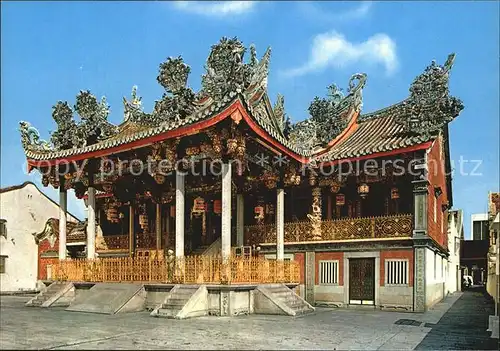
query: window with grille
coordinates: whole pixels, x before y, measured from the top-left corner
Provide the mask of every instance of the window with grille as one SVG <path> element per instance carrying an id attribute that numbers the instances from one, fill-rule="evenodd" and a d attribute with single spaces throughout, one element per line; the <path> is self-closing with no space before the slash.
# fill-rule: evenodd
<path id="1" fill-rule="evenodd" d="M 7 239 L 7 233 L 6 220 L 2 219 L 0 219 L 0 236 L 2 236 Z"/>
<path id="2" fill-rule="evenodd" d="M 385 283 L 388 285 L 408 285 L 409 277 L 409 265 L 408 260 L 385 260 Z"/>
<path id="3" fill-rule="evenodd" d="M 333 260 L 331 261 L 319 261 L 319 284 L 338 284 L 339 280 L 339 260 Z"/>

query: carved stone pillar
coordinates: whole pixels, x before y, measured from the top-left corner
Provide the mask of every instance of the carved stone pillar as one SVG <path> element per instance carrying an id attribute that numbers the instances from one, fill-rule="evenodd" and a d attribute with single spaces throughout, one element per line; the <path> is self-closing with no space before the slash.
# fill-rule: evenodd
<path id="1" fill-rule="evenodd" d="M 426 268 L 425 270 L 426 262 L 426 246 L 416 246 L 414 250 L 414 259 L 415 263 L 414 266 L 414 312 L 425 312 L 426 308 Z"/>
<path id="2" fill-rule="evenodd" d="M 96 228 L 96 213 L 95 192 L 95 188 L 92 186 L 88 186 L 88 213 L 87 236 L 87 259 L 95 259 L 95 250 Z"/>
<path id="3" fill-rule="evenodd" d="M 413 237 L 427 237 L 427 225 L 428 205 L 427 200 L 428 192 L 428 188 L 429 182 L 426 180 L 418 180 L 412 182 L 413 186 L 414 202 L 414 224 Z"/>
<path id="4" fill-rule="evenodd" d="M 59 260 L 63 260 L 66 259 L 66 254 L 67 250 L 66 246 L 67 224 L 67 192 L 64 186 L 64 184 L 62 180 L 59 189 L 60 189 L 59 198 L 59 207 L 60 205 L 59 214 Z"/>
<path id="5" fill-rule="evenodd" d="M 237 194 L 236 198 L 237 204 L 237 230 L 236 245 L 239 246 L 243 246 L 244 244 L 244 198 L 243 194 Z"/>
<path id="6" fill-rule="evenodd" d="M 155 225 L 156 235 L 156 248 L 157 250 L 161 250 L 162 243 L 161 236 L 161 226 L 162 222 L 161 217 L 161 203 L 157 203 L 156 206 L 156 221 Z"/>
<path id="7" fill-rule="evenodd" d="M 175 223 L 175 256 L 178 258 L 184 258 L 184 228 L 185 202 L 185 174 L 179 171 L 176 171 L 176 195 L 175 210 L 176 214 Z"/>
<path id="8" fill-rule="evenodd" d="M 311 222 L 312 226 L 312 236 L 313 240 L 320 240 L 322 237 L 321 228 L 322 212 L 321 205 L 322 207 L 321 192 L 321 188 L 317 187 L 312 189 L 312 200 L 311 213 L 307 215 Z"/>
<path id="9" fill-rule="evenodd" d="M 315 287 L 315 252 L 311 251 L 305 252 L 305 300 L 314 306 L 315 302 L 315 291 L 314 293 Z"/>
<path id="10" fill-rule="evenodd" d="M 284 260 L 284 196 L 285 194 L 284 189 L 278 187 L 277 192 L 276 218 L 277 241 L 276 242 L 276 260 Z"/>
<path id="11" fill-rule="evenodd" d="M 412 182 L 413 186 L 414 202 L 414 230 L 413 230 L 414 246 L 414 312 L 425 312 L 426 308 L 426 264 L 431 264 L 426 262 L 426 242 L 428 237 L 427 233 L 427 229 L 428 203 L 427 205 L 428 188 L 429 182 L 426 180 L 417 180 Z"/>
<path id="12" fill-rule="evenodd" d="M 221 230 L 221 247 L 223 261 L 229 259 L 231 254 L 231 183 L 231 163 L 223 163 L 222 166 L 222 197 Z"/>
<path id="13" fill-rule="evenodd" d="M 135 212 L 133 203 L 131 201 L 129 208 L 129 253 L 130 257 L 133 257 L 135 250 Z"/>

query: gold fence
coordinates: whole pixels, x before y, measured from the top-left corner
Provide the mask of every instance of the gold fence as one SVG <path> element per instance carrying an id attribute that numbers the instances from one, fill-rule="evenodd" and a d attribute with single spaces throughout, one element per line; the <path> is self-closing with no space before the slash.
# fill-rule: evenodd
<path id="1" fill-rule="evenodd" d="M 284 224 L 284 236 L 285 242 L 329 241 L 339 240 L 356 239 L 405 237 L 411 237 L 413 229 L 413 219 L 412 215 L 406 214 L 399 215 L 331 220 L 323 220 L 321 223 L 321 238 L 313 238 L 312 233 L 312 224 L 310 221 L 288 222 Z M 272 224 L 245 226 L 245 237 L 246 243 L 250 245 L 255 244 L 272 243 L 276 243 L 276 224 Z"/>
<path id="2" fill-rule="evenodd" d="M 68 281 L 109 282 L 135 282 L 168 283 L 215 284 L 274 283 L 299 283 L 300 277 L 300 268 L 298 262 L 292 261 L 278 261 L 252 257 L 234 257 L 224 262 L 220 256 L 187 256 L 182 259 L 171 261 L 162 258 L 154 259 L 139 257 L 132 258 L 128 257 L 93 259 L 75 259 L 58 261 L 53 268 L 53 275 L 57 280 Z"/>

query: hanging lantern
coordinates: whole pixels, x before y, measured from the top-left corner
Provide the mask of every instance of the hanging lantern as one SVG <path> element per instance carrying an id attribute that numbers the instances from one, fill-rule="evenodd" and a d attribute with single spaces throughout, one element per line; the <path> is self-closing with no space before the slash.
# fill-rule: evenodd
<path id="1" fill-rule="evenodd" d="M 236 151 L 237 145 L 237 139 L 232 138 L 227 140 L 227 152 L 230 154 L 234 153 Z"/>
<path id="2" fill-rule="evenodd" d="M 144 231 L 146 231 L 148 227 L 148 218 L 147 214 L 144 213 L 139 215 L 139 223 L 141 227 Z"/>
<path id="3" fill-rule="evenodd" d="M 214 200 L 213 203 L 213 212 L 216 214 L 221 214 L 222 210 L 222 207 L 221 200 Z"/>
<path id="4" fill-rule="evenodd" d="M 46 187 L 49 185 L 49 179 L 47 175 L 43 175 L 42 177 L 42 181 L 41 181 L 43 186 Z"/>
<path id="5" fill-rule="evenodd" d="M 165 176 L 163 174 L 157 173 L 153 175 L 153 177 L 155 181 L 159 184 L 163 184 L 165 181 Z"/>
<path id="6" fill-rule="evenodd" d="M 102 184 L 103 190 L 107 193 L 108 193 L 112 191 L 112 184 L 110 183 L 104 183 Z"/>
<path id="7" fill-rule="evenodd" d="M 315 176 L 314 171 L 311 171 L 310 175 L 309 173 L 309 185 L 312 186 L 316 185 L 316 174 Z"/>
<path id="8" fill-rule="evenodd" d="M 73 177 L 72 174 L 73 173 L 67 172 L 69 173 L 65 173 L 64 176 L 65 180 L 69 180 Z"/>
<path id="9" fill-rule="evenodd" d="M 194 213 L 201 213 L 205 212 L 205 200 L 201 197 L 196 197 L 198 198 L 194 199 L 194 203 L 192 211 Z"/>
<path id="10" fill-rule="evenodd" d="M 107 215 L 107 220 L 112 223 L 118 223 L 119 221 L 119 217 L 117 208 L 113 206 L 113 207 L 108 208 L 106 215 Z"/>
<path id="11" fill-rule="evenodd" d="M 332 182 L 330 189 L 331 193 L 336 194 L 340 189 L 340 184 L 336 182 L 334 182 L 333 184 Z"/>
<path id="12" fill-rule="evenodd" d="M 391 187 L 391 199 L 399 199 L 400 195 L 399 194 L 399 189 L 397 187 L 393 187 L 392 189 Z"/>
<path id="13" fill-rule="evenodd" d="M 264 218 L 264 207 L 262 206 L 257 206 L 254 208 L 255 218 L 256 219 L 260 219 Z"/>
<path id="14" fill-rule="evenodd" d="M 336 206 L 341 206 L 345 205 L 345 195 L 343 194 L 337 194 L 336 197 Z"/>
<path id="15" fill-rule="evenodd" d="M 363 183 L 358 186 L 358 192 L 362 199 L 366 198 L 369 192 L 369 185 L 365 183 Z"/>

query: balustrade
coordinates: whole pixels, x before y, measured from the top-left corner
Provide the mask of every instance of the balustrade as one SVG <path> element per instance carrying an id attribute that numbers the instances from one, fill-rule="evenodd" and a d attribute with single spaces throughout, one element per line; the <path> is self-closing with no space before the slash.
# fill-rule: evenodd
<path id="1" fill-rule="evenodd" d="M 162 257 L 153 258 L 141 257 L 132 258 L 128 257 L 93 259 L 75 259 L 58 261 L 53 267 L 53 275 L 57 280 L 70 281 L 109 282 L 153 282 L 158 283 L 225 284 L 258 283 L 299 283 L 300 277 L 300 268 L 297 261 L 276 261 L 253 257 L 233 257 L 225 261 L 219 256 L 187 256 L 182 259 L 169 260 Z"/>
<path id="2" fill-rule="evenodd" d="M 413 220 L 412 215 L 401 214 L 401 215 L 331 220 L 325 220 L 321 222 L 321 238 L 313 238 L 312 233 L 313 229 L 311 221 L 287 222 L 284 227 L 285 237 L 285 242 L 333 241 L 337 240 L 381 238 L 406 237 L 411 237 L 413 229 Z M 276 224 L 268 224 L 266 225 L 254 225 L 245 227 L 245 233 L 246 243 L 250 245 L 267 244 L 276 243 Z"/>

